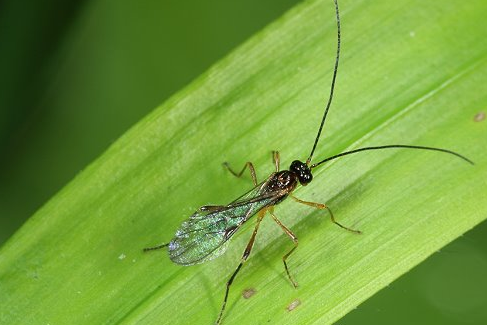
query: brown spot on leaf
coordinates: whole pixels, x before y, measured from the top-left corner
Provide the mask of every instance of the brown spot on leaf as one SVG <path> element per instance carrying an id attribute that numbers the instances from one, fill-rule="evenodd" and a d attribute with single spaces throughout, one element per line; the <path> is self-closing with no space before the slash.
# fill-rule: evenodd
<path id="1" fill-rule="evenodd" d="M 286 308 L 289 312 L 294 310 L 296 308 L 301 304 L 301 301 L 298 299 L 296 299 L 290 303 L 287 307 L 288 308 Z"/>
<path id="2" fill-rule="evenodd" d="M 486 113 L 484 112 L 478 112 L 474 117 L 474 121 L 476 122 L 480 122 L 484 120 L 485 120 L 486 116 Z"/>
<path id="3" fill-rule="evenodd" d="M 252 297 L 257 291 L 253 288 L 249 288 L 247 289 L 246 289 L 242 291 L 242 295 L 244 299 L 248 299 Z"/>

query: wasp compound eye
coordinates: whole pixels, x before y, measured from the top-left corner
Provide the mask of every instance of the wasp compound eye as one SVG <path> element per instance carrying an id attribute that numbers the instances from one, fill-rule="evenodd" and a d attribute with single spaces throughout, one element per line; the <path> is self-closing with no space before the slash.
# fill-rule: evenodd
<path id="1" fill-rule="evenodd" d="M 300 161 L 296 160 L 291 163 L 290 170 L 296 174 L 301 185 L 305 186 L 312 181 L 312 174 L 310 169 L 308 165 Z"/>

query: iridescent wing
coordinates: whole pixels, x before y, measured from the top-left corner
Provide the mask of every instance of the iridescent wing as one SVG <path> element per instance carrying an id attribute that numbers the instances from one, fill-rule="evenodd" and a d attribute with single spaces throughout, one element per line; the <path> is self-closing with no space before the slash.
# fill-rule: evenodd
<path id="1" fill-rule="evenodd" d="M 225 252 L 228 241 L 242 224 L 262 209 L 273 204 L 283 195 L 279 192 L 273 192 L 263 193 L 262 189 L 266 183 L 262 183 L 251 190 L 227 206 L 215 206 L 203 207 L 196 211 L 188 220 L 184 221 L 177 231 L 174 237 L 168 245 L 170 259 L 175 263 L 182 265 L 191 265 L 205 262 L 219 256 Z"/>

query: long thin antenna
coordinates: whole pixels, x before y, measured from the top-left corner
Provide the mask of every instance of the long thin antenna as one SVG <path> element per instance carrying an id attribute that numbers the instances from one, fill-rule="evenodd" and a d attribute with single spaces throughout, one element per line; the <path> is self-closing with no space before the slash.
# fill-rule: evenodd
<path id="1" fill-rule="evenodd" d="M 330 89 L 330 93 L 329 97 L 319 129 L 310 154 L 306 161 L 306 164 L 309 165 L 319 140 L 330 106 L 332 101 L 336 79 L 338 69 L 340 50 L 341 34 L 340 21 L 338 4 L 337 0 L 334 0 L 336 13 L 337 27 L 337 47 L 336 58 L 333 75 Z"/>
<path id="2" fill-rule="evenodd" d="M 356 149 L 338 154 L 327 158 L 321 161 L 310 166 L 311 169 L 315 168 L 320 165 L 326 162 L 333 160 L 337 158 L 356 153 L 369 150 L 376 150 L 383 149 L 398 148 L 419 149 L 426 150 L 437 151 L 446 153 L 451 154 L 462 159 L 470 164 L 474 165 L 474 162 L 464 156 L 460 154 L 450 150 L 432 147 L 419 146 L 409 145 L 386 145 L 382 146 L 367 147 Z"/>

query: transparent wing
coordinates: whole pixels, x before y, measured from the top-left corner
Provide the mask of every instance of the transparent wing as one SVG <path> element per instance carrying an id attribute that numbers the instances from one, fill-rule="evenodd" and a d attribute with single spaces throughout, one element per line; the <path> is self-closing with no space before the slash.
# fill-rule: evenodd
<path id="1" fill-rule="evenodd" d="M 230 204 L 226 206 L 203 207 L 198 210 L 188 219 L 182 223 L 168 247 L 170 259 L 175 263 L 182 265 L 189 265 L 201 263 L 216 258 L 225 252 L 226 248 L 226 244 L 231 237 L 242 224 L 259 211 L 265 207 L 271 205 L 280 197 L 278 193 L 261 193 L 262 185 L 259 185 Z"/>

